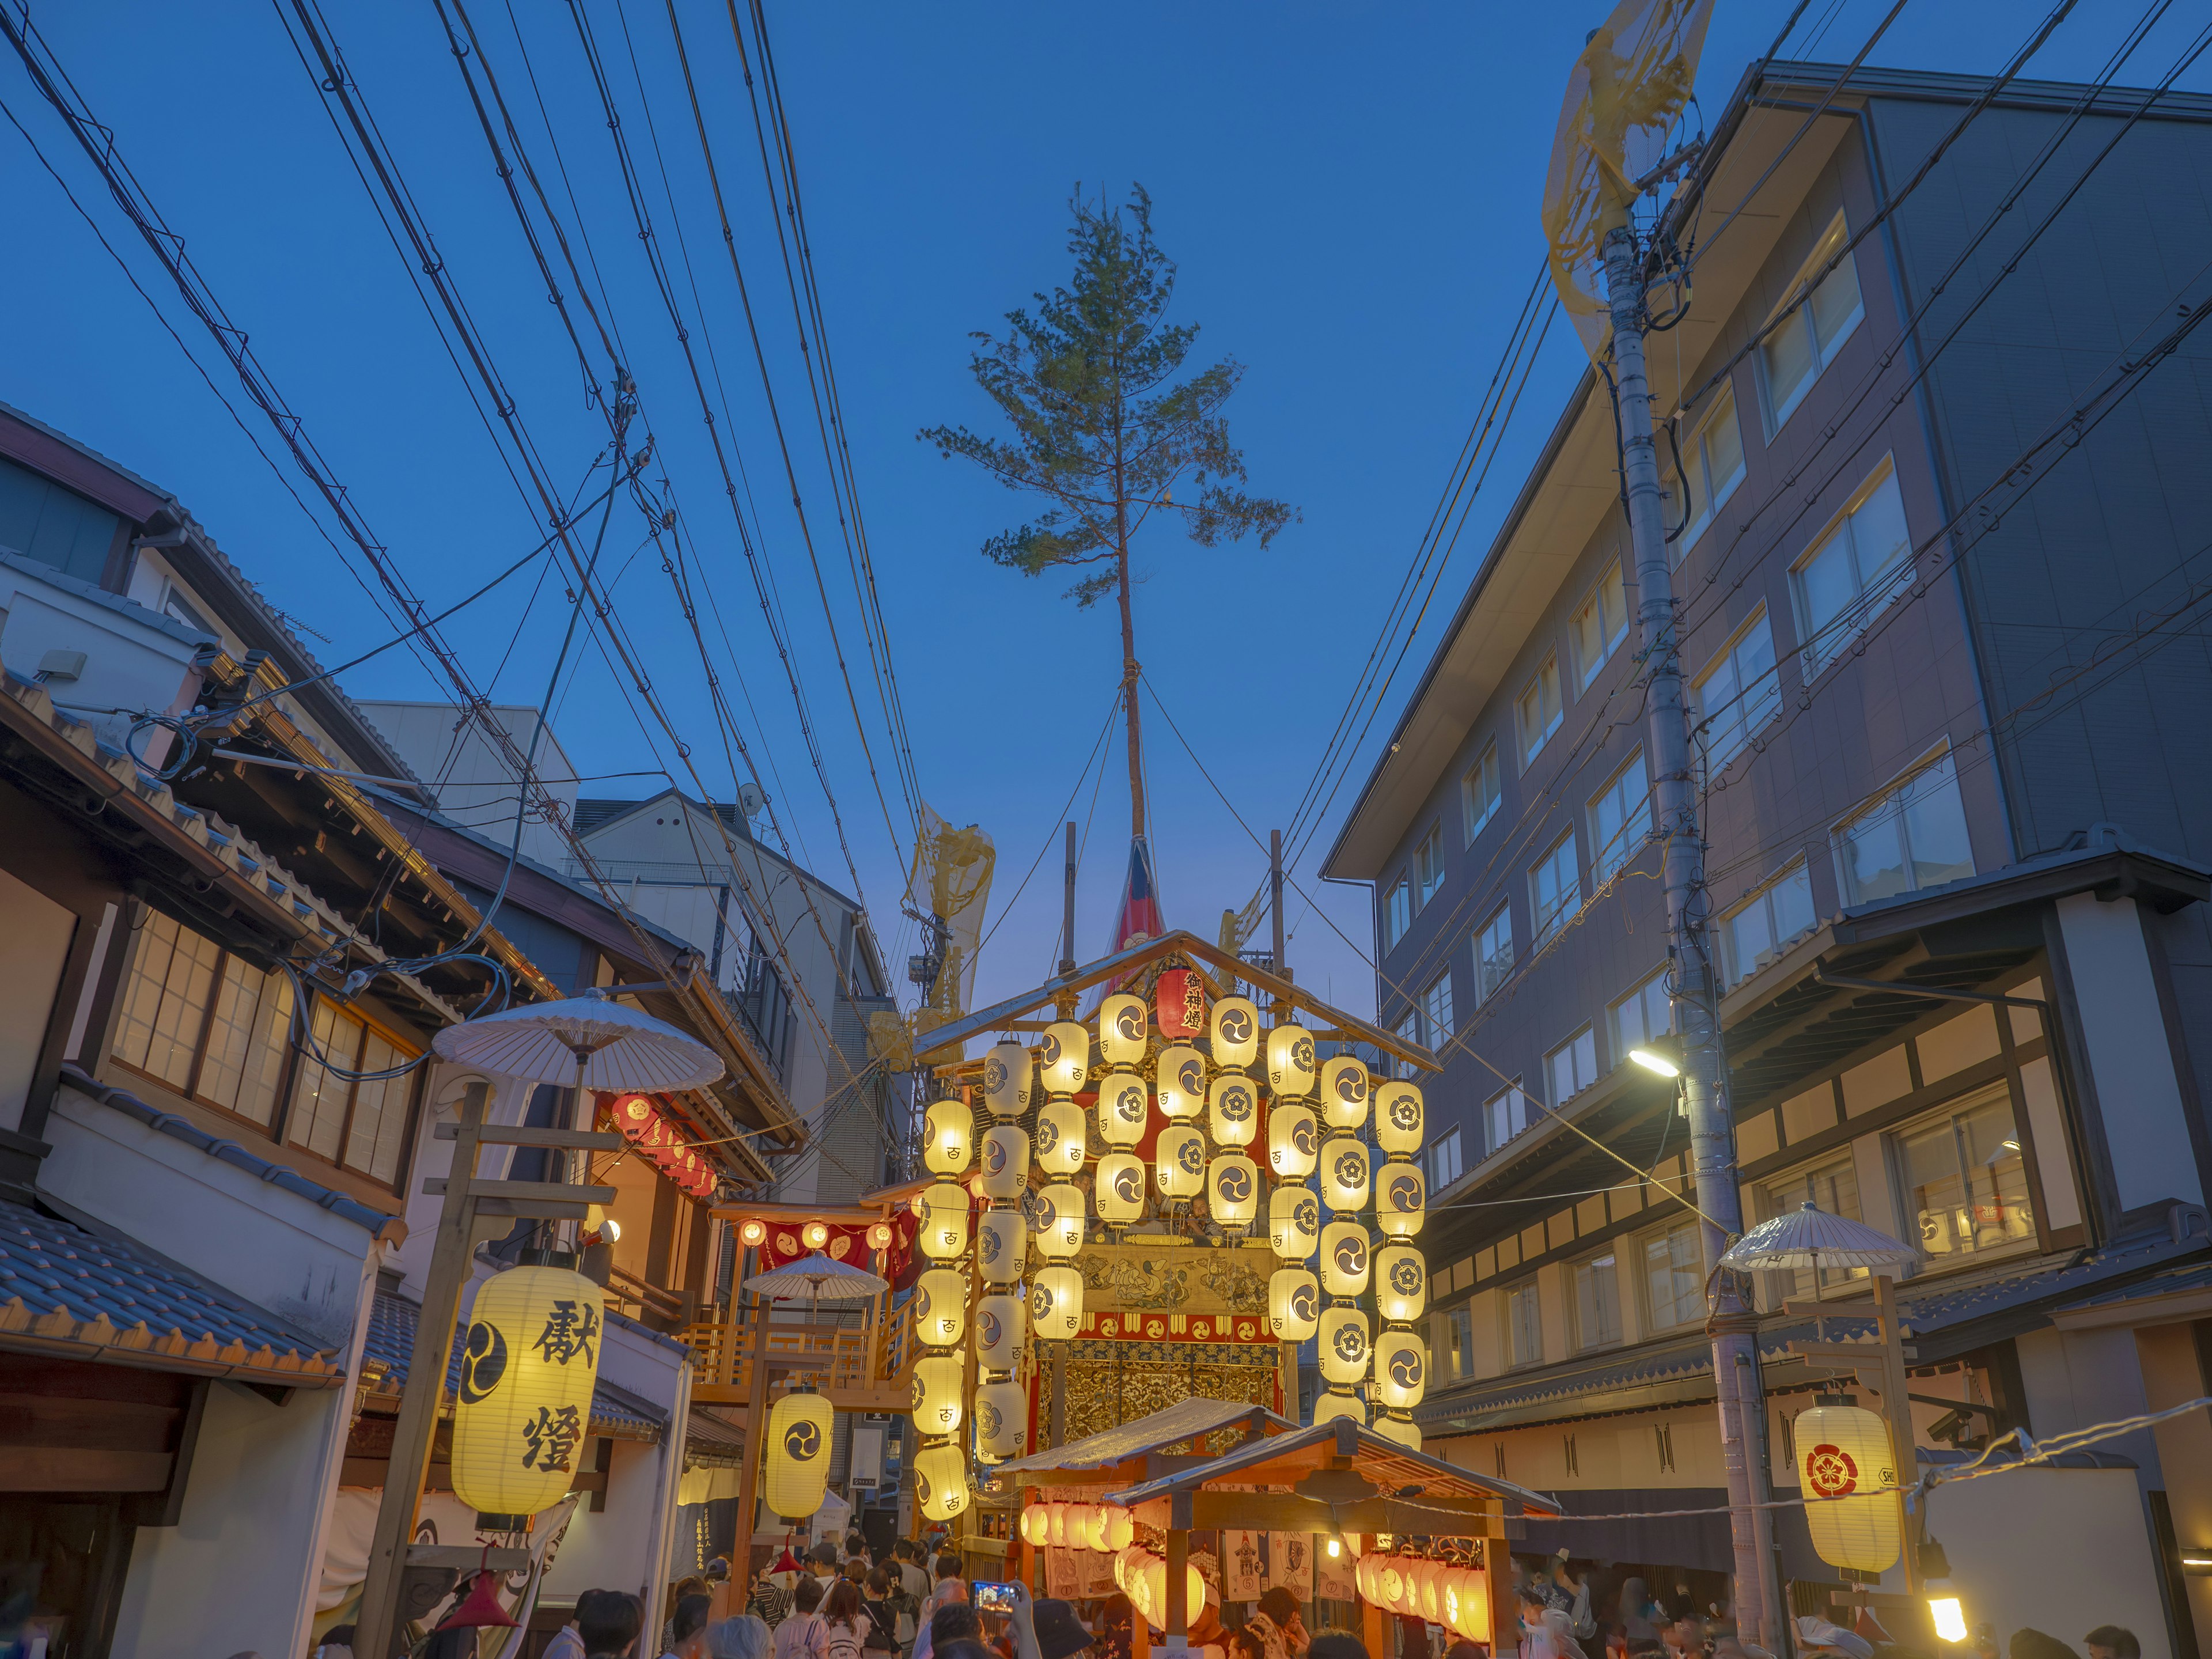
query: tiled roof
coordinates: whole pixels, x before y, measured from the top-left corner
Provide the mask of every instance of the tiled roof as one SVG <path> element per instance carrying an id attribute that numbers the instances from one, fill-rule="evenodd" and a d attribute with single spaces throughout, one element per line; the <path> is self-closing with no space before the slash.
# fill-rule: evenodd
<path id="1" fill-rule="evenodd" d="M 375 1364 L 384 1368 L 378 1391 L 396 1393 L 406 1382 L 419 1320 L 419 1305 L 388 1291 L 380 1291 L 374 1297 L 363 1351 L 364 1370 Z M 667 1420 L 667 1412 L 600 1378 L 596 1381 L 591 1424 L 596 1431 L 617 1432 L 629 1437 L 658 1438 Z M 448 1394 L 459 1392 L 464 1329 L 457 1322 L 454 1342 L 451 1345 L 446 1384 Z"/>
<path id="2" fill-rule="evenodd" d="M 689 1413 L 684 1454 L 687 1463 L 741 1465 L 745 1443 L 745 1431 L 702 1408 L 694 1407 Z"/>
<path id="3" fill-rule="evenodd" d="M 90 1359 L 299 1386 L 334 1386 L 343 1379 L 331 1352 L 271 1315 L 156 1257 L 126 1238 L 101 1233 L 18 1203 L 0 1203 L 0 1346 Z"/>

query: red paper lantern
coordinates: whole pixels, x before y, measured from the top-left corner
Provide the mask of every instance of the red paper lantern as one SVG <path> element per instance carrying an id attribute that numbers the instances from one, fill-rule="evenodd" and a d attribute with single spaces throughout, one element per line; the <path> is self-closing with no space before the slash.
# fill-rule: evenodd
<path id="1" fill-rule="evenodd" d="M 628 1094 L 617 1097 L 612 1109 L 612 1115 L 616 1125 L 622 1133 L 635 1143 L 643 1136 L 659 1121 L 647 1097 L 636 1094 Z"/>

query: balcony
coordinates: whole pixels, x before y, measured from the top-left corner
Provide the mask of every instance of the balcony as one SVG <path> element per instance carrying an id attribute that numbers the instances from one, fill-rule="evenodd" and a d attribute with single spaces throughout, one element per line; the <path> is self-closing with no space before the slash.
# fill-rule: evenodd
<path id="1" fill-rule="evenodd" d="M 692 1399 L 700 1404 L 744 1405 L 750 1400 L 756 1358 L 765 1363 L 769 1401 L 803 1381 L 810 1382 L 840 1411 L 904 1412 L 911 1407 L 911 1372 L 915 1347 L 909 1304 L 878 1320 L 872 1315 L 857 1326 L 818 1322 L 769 1322 L 757 1352 L 754 1322 L 694 1323 L 677 1334 L 692 1349 L 697 1366 Z"/>

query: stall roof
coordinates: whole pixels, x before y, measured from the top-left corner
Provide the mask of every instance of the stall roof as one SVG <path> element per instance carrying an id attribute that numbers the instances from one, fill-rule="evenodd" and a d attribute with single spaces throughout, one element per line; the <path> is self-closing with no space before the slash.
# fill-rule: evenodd
<path id="1" fill-rule="evenodd" d="M 1294 1431 L 1297 1425 L 1270 1411 L 1249 1403 L 1194 1396 L 1146 1416 L 1054 1448 L 997 1465 L 992 1473 L 994 1486 L 1011 1474 L 1103 1468 L 1160 1450 L 1209 1432 L 1241 1425 L 1261 1434 Z"/>

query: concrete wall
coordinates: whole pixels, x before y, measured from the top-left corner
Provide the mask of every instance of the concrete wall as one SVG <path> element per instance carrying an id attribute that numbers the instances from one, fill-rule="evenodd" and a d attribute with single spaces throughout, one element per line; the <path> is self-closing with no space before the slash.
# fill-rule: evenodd
<path id="1" fill-rule="evenodd" d="M 362 711 L 417 775 L 434 789 L 441 811 L 505 847 L 514 836 L 517 789 L 515 770 L 473 720 L 459 732 L 459 711 L 451 703 L 373 702 L 360 704 Z M 538 737 L 533 768 L 542 785 L 572 810 L 579 791 L 573 762 L 550 728 Z M 523 822 L 521 848 L 525 855 L 558 869 L 571 851 L 565 836 L 532 814 Z M 535 707 L 494 706 L 492 711 L 522 753 L 529 753 L 538 716 Z"/>

